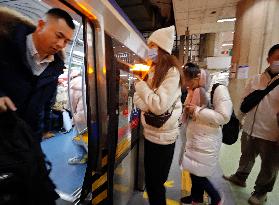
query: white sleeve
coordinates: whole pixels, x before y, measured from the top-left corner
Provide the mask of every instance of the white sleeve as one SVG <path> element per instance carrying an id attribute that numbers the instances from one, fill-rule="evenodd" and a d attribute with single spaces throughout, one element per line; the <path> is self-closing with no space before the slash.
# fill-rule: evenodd
<path id="1" fill-rule="evenodd" d="M 137 92 L 134 93 L 133 101 L 136 106 L 136 107 L 145 112 L 149 111 L 148 110 L 148 107 L 145 103 L 139 96 Z"/>
<path id="2" fill-rule="evenodd" d="M 197 107 L 195 111 L 194 116 L 197 120 L 209 123 L 216 125 L 223 125 L 229 122 L 232 112 L 233 109 L 231 100 L 227 87 L 221 85 L 216 88 L 216 89 L 214 93 L 213 102 L 214 110 L 212 109 L 206 108 L 202 109 L 201 107 Z"/>
<path id="3" fill-rule="evenodd" d="M 135 88 L 138 95 L 148 107 L 148 110 L 152 112 L 157 115 L 160 115 L 166 112 L 172 105 L 174 103 L 178 96 L 177 97 L 178 90 L 181 94 L 180 79 L 180 74 L 178 70 L 174 67 L 170 68 L 164 80 L 159 87 L 155 92 L 151 89 L 149 87 L 145 81 L 142 81 L 136 84 Z"/>

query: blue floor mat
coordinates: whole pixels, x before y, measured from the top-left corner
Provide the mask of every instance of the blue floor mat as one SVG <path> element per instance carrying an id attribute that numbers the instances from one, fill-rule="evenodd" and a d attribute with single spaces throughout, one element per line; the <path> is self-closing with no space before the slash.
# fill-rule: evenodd
<path id="1" fill-rule="evenodd" d="M 68 159 L 78 155 L 79 157 L 84 153 L 84 149 L 74 143 L 72 140 L 73 137 L 76 136 L 76 131 L 72 130 L 71 132 L 64 134 L 57 133 L 55 137 L 45 140 L 41 143 L 43 151 L 46 155 L 48 160 L 52 163 L 52 170 L 50 176 L 53 181 L 57 187 L 58 190 L 62 192 L 67 194 L 71 194 L 75 191 L 82 186 L 86 168 L 86 164 L 78 165 L 68 165 Z"/>

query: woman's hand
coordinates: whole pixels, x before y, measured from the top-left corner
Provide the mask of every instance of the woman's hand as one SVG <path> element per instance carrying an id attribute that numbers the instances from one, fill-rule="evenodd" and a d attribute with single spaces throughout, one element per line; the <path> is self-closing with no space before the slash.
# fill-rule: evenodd
<path id="1" fill-rule="evenodd" d="M 194 113 L 197 106 L 195 104 L 187 103 L 185 107 L 185 109 L 187 113 L 189 116 L 193 116 Z"/>

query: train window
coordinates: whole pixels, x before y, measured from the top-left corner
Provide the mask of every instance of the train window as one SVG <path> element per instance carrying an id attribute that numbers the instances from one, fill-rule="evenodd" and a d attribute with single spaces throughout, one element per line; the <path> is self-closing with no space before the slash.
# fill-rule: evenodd
<path id="1" fill-rule="evenodd" d="M 134 84 L 136 79 L 130 71 L 132 64 L 139 63 L 143 61 L 129 49 L 114 38 L 112 41 L 114 56 L 115 60 L 119 63 L 116 63 L 119 76 L 119 103 L 118 134 L 118 141 L 116 153 L 116 162 L 118 163 L 124 158 L 127 153 L 133 146 L 139 136 L 138 130 L 139 132 L 140 116 L 140 110 L 135 107 L 133 103 L 133 96 L 135 91 Z"/>
<path id="2" fill-rule="evenodd" d="M 118 135 L 118 143 L 116 157 L 117 158 L 124 154 L 127 149 L 130 149 L 132 144 L 137 138 L 137 134 L 133 134 L 135 130 L 137 130 L 139 123 L 139 110 L 134 106 L 133 101 L 133 95 L 135 91 L 134 86 L 134 82 L 135 78 L 132 75 L 132 74 L 124 70 L 120 70 L 119 81 L 119 112 Z"/>

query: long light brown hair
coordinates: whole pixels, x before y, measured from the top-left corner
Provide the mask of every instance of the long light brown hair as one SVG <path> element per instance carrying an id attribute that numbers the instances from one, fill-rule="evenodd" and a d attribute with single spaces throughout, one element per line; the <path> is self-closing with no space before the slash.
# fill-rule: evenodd
<path id="1" fill-rule="evenodd" d="M 151 87 L 154 89 L 154 88 L 158 88 L 163 81 L 168 71 L 171 67 L 176 67 L 178 70 L 180 74 L 180 86 L 182 83 L 182 79 L 183 75 L 182 74 L 182 70 L 180 64 L 175 56 L 171 55 L 158 47 L 158 61 L 155 63 L 153 65 L 155 69 L 154 75 L 152 81 Z"/>

